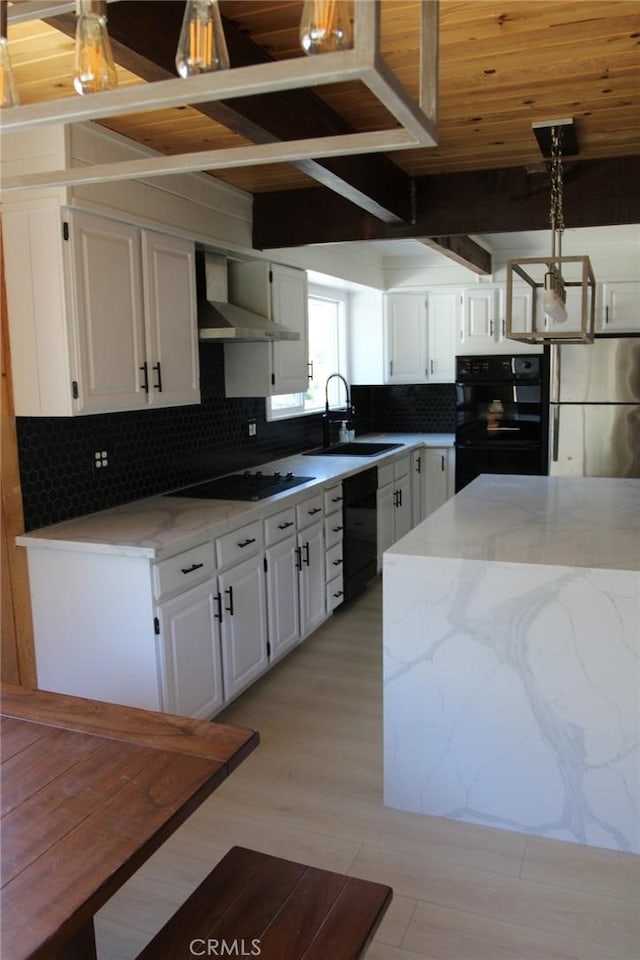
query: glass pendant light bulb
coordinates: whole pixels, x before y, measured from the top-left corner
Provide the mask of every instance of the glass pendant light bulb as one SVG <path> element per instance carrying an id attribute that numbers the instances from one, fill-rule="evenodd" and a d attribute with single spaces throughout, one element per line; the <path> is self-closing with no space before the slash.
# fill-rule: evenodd
<path id="1" fill-rule="evenodd" d="M 87 94 L 112 89 L 117 85 L 117 76 L 109 36 L 107 31 L 106 2 L 102 0 L 77 0 L 77 19 L 75 43 L 74 88 L 78 94 Z"/>
<path id="2" fill-rule="evenodd" d="M 217 0 L 187 0 L 175 61 L 178 74 L 184 78 L 202 73 L 229 68 L 230 63 Z"/>
<path id="3" fill-rule="evenodd" d="M 351 3 L 346 0 L 305 0 L 300 26 L 300 42 L 303 49 L 307 54 L 315 54 L 336 51 L 351 48 L 353 44 L 353 35 L 351 17 Z"/>
<path id="4" fill-rule="evenodd" d="M 17 92 L 8 49 L 6 13 L 7 13 L 6 2 L 0 2 L 0 108 L 7 108 L 19 104 L 19 98 Z"/>
<path id="5" fill-rule="evenodd" d="M 543 303 L 544 314 L 557 323 L 563 323 L 567 321 L 568 316 L 564 300 L 562 295 L 563 291 L 560 279 L 550 271 L 545 276 Z"/>

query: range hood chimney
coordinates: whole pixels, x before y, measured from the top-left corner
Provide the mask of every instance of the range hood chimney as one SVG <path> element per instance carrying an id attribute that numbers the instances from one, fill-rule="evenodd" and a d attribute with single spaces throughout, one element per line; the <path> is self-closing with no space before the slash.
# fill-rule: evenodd
<path id="1" fill-rule="evenodd" d="M 196 257 L 196 273 L 198 308 L 199 339 L 203 341 L 217 341 L 242 342 L 300 340 L 299 332 L 291 330 L 263 316 L 228 302 L 227 260 L 223 256 L 199 251 Z"/>

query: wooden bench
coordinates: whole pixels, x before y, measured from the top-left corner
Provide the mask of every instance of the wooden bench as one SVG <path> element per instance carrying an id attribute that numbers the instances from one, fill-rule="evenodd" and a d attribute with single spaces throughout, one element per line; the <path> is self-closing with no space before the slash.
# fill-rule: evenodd
<path id="1" fill-rule="evenodd" d="M 137 960 L 189 960 L 193 957 L 258 957 L 263 960 L 355 960 L 363 956 L 392 898 L 392 890 L 388 886 L 320 869 L 239 847 L 233 847 L 139 955 Z"/>

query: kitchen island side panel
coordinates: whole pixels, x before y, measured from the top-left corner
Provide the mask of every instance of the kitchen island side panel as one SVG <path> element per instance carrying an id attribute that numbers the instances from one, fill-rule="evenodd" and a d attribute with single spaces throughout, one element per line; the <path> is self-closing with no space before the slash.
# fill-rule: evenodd
<path id="1" fill-rule="evenodd" d="M 146 558 L 102 555 L 96 553 L 43 549 L 28 549 L 28 558 L 34 629 L 38 688 L 154 710 L 163 709 L 156 651 L 151 595 L 150 564 Z"/>
<path id="2" fill-rule="evenodd" d="M 384 759 L 385 805 L 401 809 L 473 822 L 601 847 L 640 852 L 640 748 L 639 739 L 640 575 L 634 571 L 385 554 L 383 582 L 384 686 Z"/>

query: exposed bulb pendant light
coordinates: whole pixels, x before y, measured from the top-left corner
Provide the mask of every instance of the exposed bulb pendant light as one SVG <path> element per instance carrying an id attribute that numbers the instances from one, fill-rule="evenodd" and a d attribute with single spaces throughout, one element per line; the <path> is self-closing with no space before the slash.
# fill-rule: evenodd
<path id="1" fill-rule="evenodd" d="M 7 108 L 17 105 L 19 101 L 10 59 L 7 36 L 7 7 L 6 0 L 1 0 L 0 5 L 0 108 Z"/>
<path id="2" fill-rule="evenodd" d="M 562 257 L 562 235 L 564 231 L 563 206 L 563 185 L 560 140 L 558 129 L 554 126 L 551 131 L 551 203 L 550 208 L 551 238 L 551 258 Z M 562 274 L 555 263 L 549 263 L 547 272 L 544 279 L 544 287 L 543 308 L 546 315 L 556 323 L 565 323 L 568 318 L 566 307 L 566 293 Z"/>
<path id="3" fill-rule="evenodd" d="M 184 78 L 203 73 L 229 68 L 230 63 L 218 4 L 218 0 L 187 0 L 175 60 L 176 68 L 179 75 Z"/>
<path id="4" fill-rule="evenodd" d="M 300 25 L 300 42 L 303 49 L 307 54 L 316 54 L 337 51 L 353 47 L 352 4 L 347 0 L 305 0 Z"/>
<path id="5" fill-rule="evenodd" d="M 107 30 L 106 0 L 77 0 L 76 5 L 77 23 L 76 27 L 74 77 L 73 84 L 77 94 L 87 94 L 112 89 L 117 85 L 117 75 L 109 36 Z"/>

